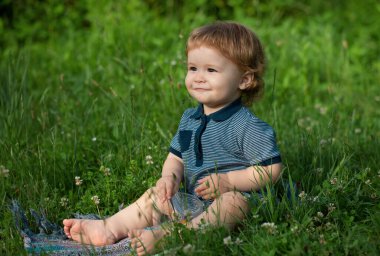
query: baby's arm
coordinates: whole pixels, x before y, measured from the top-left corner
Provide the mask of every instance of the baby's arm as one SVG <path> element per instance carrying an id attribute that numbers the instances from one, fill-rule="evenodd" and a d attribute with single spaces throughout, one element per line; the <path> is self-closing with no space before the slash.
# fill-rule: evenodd
<path id="1" fill-rule="evenodd" d="M 275 182 L 281 174 L 282 167 L 282 163 L 271 164 L 273 165 L 263 166 L 252 166 L 248 168 L 241 170 L 231 171 L 227 173 L 223 174 L 212 174 L 203 178 L 198 181 L 199 185 L 195 190 L 198 196 L 200 196 L 205 199 L 211 199 L 217 197 L 217 196 L 226 192 L 235 190 L 240 191 L 254 191 L 258 190 L 263 187 L 270 182 Z"/>
<path id="2" fill-rule="evenodd" d="M 169 153 L 164 163 L 162 170 L 162 177 L 157 181 L 156 185 L 158 196 L 161 200 L 163 202 L 170 200 L 173 195 L 178 191 L 180 183 L 183 177 L 184 167 L 182 159 L 171 153 Z"/>
<path id="3" fill-rule="evenodd" d="M 246 169 L 242 170 L 238 170 L 226 173 L 226 178 L 228 183 L 231 190 L 246 191 L 256 191 L 263 187 L 267 184 L 272 182 L 273 183 L 278 179 L 281 174 L 282 168 L 282 164 L 280 163 L 270 165 L 266 166 L 252 166 Z"/>

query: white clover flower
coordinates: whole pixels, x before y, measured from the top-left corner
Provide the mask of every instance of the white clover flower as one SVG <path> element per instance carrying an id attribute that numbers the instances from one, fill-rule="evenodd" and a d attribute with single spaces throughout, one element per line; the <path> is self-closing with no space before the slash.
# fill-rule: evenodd
<path id="1" fill-rule="evenodd" d="M 319 196 L 314 196 L 316 197 L 313 197 L 311 201 L 313 202 L 317 202 L 319 200 Z"/>
<path id="2" fill-rule="evenodd" d="M 154 163 L 152 159 L 153 159 L 151 155 L 147 155 L 145 158 L 146 162 L 146 164 L 151 165 Z"/>
<path id="3" fill-rule="evenodd" d="M 95 195 L 91 197 L 91 199 L 94 203 L 95 205 L 99 205 L 100 201 L 100 198 L 96 195 Z"/>
<path id="4" fill-rule="evenodd" d="M 68 198 L 64 197 L 63 196 L 60 200 L 60 202 L 61 206 L 66 207 L 67 207 L 69 201 Z"/>
<path id="5" fill-rule="evenodd" d="M 110 176 L 111 175 L 111 171 L 110 168 L 105 168 L 104 171 L 104 175 L 106 176 Z"/>
<path id="6" fill-rule="evenodd" d="M 301 200 L 305 200 L 307 196 L 308 195 L 304 192 L 306 191 L 301 191 L 298 196 Z"/>
<path id="7" fill-rule="evenodd" d="M 224 245 L 231 245 L 232 243 L 232 241 L 231 236 L 227 236 L 229 237 L 225 237 L 223 240 Z"/>
<path id="8" fill-rule="evenodd" d="M 194 252 L 194 246 L 190 244 L 188 244 L 183 247 L 183 252 L 186 254 L 190 254 Z"/>
<path id="9" fill-rule="evenodd" d="M 92 140 L 94 142 L 96 142 L 97 138 L 95 137 L 93 137 Z"/>
<path id="10" fill-rule="evenodd" d="M 269 222 L 271 223 L 266 222 L 262 224 L 261 227 L 265 229 L 269 234 L 275 234 L 277 231 L 277 225 L 276 227 L 275 223 Z"/>
<path id="11" fill-rule="evenodd" d="M 292 233 L 294 233 L 298 232 L 299 228 L 296 224 L 295 226 L 291 227 L 291 229 L 290 229 Z"/>
<path id="12" fill-rule="evenodd" d="M 321 212 L 317 212 L 317 216 L 320 218 L 323 218 L 324 216 L 325 215 Z"/>
<path id="13" fill-rule="evenodd" d="M 239 245 L 243 243 L 243 240 L 239 239 L 241 238 L 236 238 L 235 243 L 237 245 Z"/>
<path id="14" fill-rule="evenodd" d="M 371 185 L 372 183 L 370 179 L 367 179 L 365 182 L 366 185 Z"/>
<path id="15" fill-rule="evenodd" d="M 79 177 L 81 176 L 75 176 L 75 184 L 76 186 L 80 186 L 83 182 L 83 180 Z"/>
<path id="16" fill-rule="evenodd" d="M 6 168 L 2 165 L 0 165 L 0 176 L 7 177 L 9 177 L 9 171 L 10 173 L 9 169 Z"/>
<path id="17" fill-rule="evenodd" d="M 321 234 L 319 240 L 320 244 L 324 245 L 325 243 L 326 245 L 326 241 L 323 234 Z"/>
<path id="18" fill-rule="evenodd" d="M 322 173 L 323 172 L 323 168 L 320 167 L 315 170 L 317 173 Z"/>
<path id="19" fill-rule="evenodd" d="M 361 128 L 355 128 L 354 132 L 357 134 L 361 133 L 362 129 L 361 131 Z"/>
<path id="20" fill-rule="evenodd" d="M 106 176 L 110 176 L 111 174 L 111 169 L 102 165 L 103 166 L 100 166 L 99 170 Z"/>
<path id="21" fill-rule="evenodd" d="M 329 203 L 328 208 L 329 213 L 335 210 L 336 208 L 334 203 Z"/>
<path id="22" fill-rule="evenodd" d="M 330 183 L 332 185 L 336 185 L 338 181 L 338 179 L 336 177 L 332 179 L 331 178 Z"/>

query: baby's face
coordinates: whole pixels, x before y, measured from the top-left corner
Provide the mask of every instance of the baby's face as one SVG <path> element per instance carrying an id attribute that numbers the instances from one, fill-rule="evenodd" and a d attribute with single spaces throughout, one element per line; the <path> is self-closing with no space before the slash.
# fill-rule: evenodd
<path id="1" fill-rule="evenodd" d="M 243 86 L 243 72 L 239 69 L 237 65 L 225 57 L 216 49 L 202 46 L 201 47 L 192 49 L 188 52 L 186 82 L 186 87 L 190 95 L 200 103 L 204 104 L 204 110 L 206 115 L 208 115 L 215 112 L 231 103 L 240 97 Z"/>

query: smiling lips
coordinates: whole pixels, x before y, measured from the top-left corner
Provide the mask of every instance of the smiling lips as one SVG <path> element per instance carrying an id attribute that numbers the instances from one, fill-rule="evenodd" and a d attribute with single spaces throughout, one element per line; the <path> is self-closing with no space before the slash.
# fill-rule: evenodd
<path id="1" fill-rule="evenodd" d="M 195 87 L 197 88 L 192 88 L 193 90 L 198 91 L 207 91 L 210 89 L 203 88 L 199 88 Z"/>

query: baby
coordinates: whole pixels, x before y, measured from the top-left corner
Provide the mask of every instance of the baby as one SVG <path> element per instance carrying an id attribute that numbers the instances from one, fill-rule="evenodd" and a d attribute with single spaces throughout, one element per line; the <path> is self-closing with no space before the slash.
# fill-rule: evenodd
<path id="1" fill-rule="evenodd" d="M 156 242 L 169 232 L 160 226 L 161 215 L 172 216 L 173 210 L 170 200 L 178 191 L 182 181 L 185 192 L 195 195 L 203 201 L 207 207 L 206 211 L 184 224 L 189 227 L 197 229 L 202 221 L 213 225 L 222 225 L 230 229 L 234 228 L 250 211 L 249 199 L 251 191 L 256 191 L 268 184 L 275 182 L 282 172 L 281 159 L 272 127 L 255 116 L 248 108 L 263 90 L 264 54 L 262 46 L 256 35 L 246 27 L 240 24 L 231 22 L 218 22 L 198 28 L 191 32 L 187 42 L 187 73 L 185 81 L 188 93 L 199 103 L 197 108 L 187 109 L 182 116 L 177 132 L 171 142 L 168 155 L 163 165 L 161 178 L 156 182 L 156 186 L 149 189 L 136 201 L 114 215 L 104 220 L 89 220 L 67 219 L 63 221 L 65 234 L 70 238 L 83 243 L 97 245 L 111 244 L 128 236 L 132 239 L 131 245 L 139 256 L 152 252 Z M 143 229 L 150 226 L 158 226 L 152 230 Z"/>

